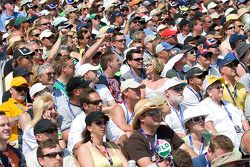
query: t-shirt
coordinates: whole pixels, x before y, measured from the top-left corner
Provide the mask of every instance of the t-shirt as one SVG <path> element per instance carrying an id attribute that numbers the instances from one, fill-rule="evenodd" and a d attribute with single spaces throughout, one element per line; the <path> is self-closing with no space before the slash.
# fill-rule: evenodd
<path id="1" fill-rule="evenodd" d="M 148 135 L 147 135 L 148 140 L 147 140 L 145 136 L 138 130 L 132 134 L 126 143 L 124 147 L 123 152 L 125 156 L 128 160 L 133 160 L 137 161 L 142 158 L 145 157 L 152 157 L 153 155 L 151 151 L 150 150 L 149 142 L 147 141 L 149 140 L 152 146 L 154 145 L 154 137 L 156 136 Z M 172 149 L 175 150 L 179 148 L 184 142 L 169 126 L 161 125 L 160 126 L 157 130 L 157 139 L 163 139 L 167 141 L 171 146 Z"/>

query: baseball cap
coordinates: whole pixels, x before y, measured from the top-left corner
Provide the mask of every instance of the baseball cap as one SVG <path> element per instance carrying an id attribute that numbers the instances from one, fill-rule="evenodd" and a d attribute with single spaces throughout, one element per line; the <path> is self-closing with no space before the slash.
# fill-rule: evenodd
<path id="1" fill-rule="evenodd" d="M 212 2 L 209 3 L 207 7 L 208 10 L 215 8 L 218 4 L 216 4 L 216 3 L 212 1 Z"/>
<path id="2" fill-rule="evenodd" d="M 174 36 L 177 32 L 177 30 L 174 30 L 167 28 L 163 30 L 162 31 L 160 34 L 163 38 L 168 38 L 166 37 Z"/>
<path id="3" fill-rule="evenodd" d="M 178 4 L 176 2 L 172 1 L 173 2 L 169 2 L 168 5 L 168 9 L 170 9 L 170 8 L 178 6 Z"/>
<path id="4" fill-rule="evenodd" d="M 206 58 L 211 57 L 213 54 L 213 52 L 209 51 L 206 49 L 198 49 L 196 55 L 197 57 L 202 56 Z"/>
<path id="5" fill-rule="evenodd" d="M 3 0 L 2 3 L 2 5 L 4 5 L 8 3 L 12 3 L 15 4 L 15 0 Z"/>
<path id="6" fill-rule="evenodd" d="M 148 44 L 147 43 L 155 40 L 156 38 L 156 36 L 154 35 L 147 35 L 144 40 L 144 44 Z"/>
<path id="7" fill-rule="evenodd" d="M 79 22 L 81 23 L 77 24 L 76 29 L 76 31 L 78 31 L 82 29 L 83 28 L 88 28 L 87 22 Z"/>
<path id="8" fill-rule="evenodd" d="M 48 4 L 45 8 L 46 10 L 51 11 L 56 9 L 58 5 L 57 3 L 50 3 L 52 4 Z"/>
<path id="9" fill-rule="evenodd" d="M 110 16 L 110 21 L 116 20 L 114 19 L 119 16 L 123 16 L 122 12 L 118 11 L 113 11 Z"/>
<path id="10" fill-rule="evenodd" d="M 25 67 L 18 67 L 14 69 L 13 72 L 13 77 L 22 76 L 29 74 L 33 74 L 33 73 L 28 71 Z"/>
<path id="11" fill-rule="evenodd" d="M 51 121 L 52 120 L 46 119 L 42 119 L 38 121 L 34 127 L 34 131 L 33 129 L 35 135 L 38 134 L 44 133 L 45 132 L 50 129 L 57 129 L 57 128 L 56 124 Z"/>
<path id="12" fill-rule="evenodd" d="M 158 32 L 165 29 L 166 27 L 167 29 L 167 26 L 163 24 L 160 24 L 157 28 L 157 32 Z"/>
<path id="13" fill-rule="evenodd" d="M 247 51 L 249 50 L 250 46 L 250 44 L 245 42 L 243 42 L 239 43 L 236 47 L 236 51 L 238 55 L 238 58 L 242 58 Z"/>
<path id="14" fill-rule="evenodd" d="M 189 69 L 186 74 L 185 76 L 187 80 L 193 77 L 194 76 L 202 76 L 200 75 L 206 76 L 208 73 L 208 71 L 203 71 L 198 67 L 194 67 L 190 69 Z"/>
<path id="15" fill-rule="evenodd" d="M 153 9 L 150 13 L 151 18 L 153 16 L 158 15 L 162 12 L 161 11 L 159 8 L 155 8 L 157 9 Z"/>
<path id="16" fill-rule="evenodd" d="M 69 20 L 65 17 L 58 17 L 54 19 L 52 23 L 53 26 L 57 26 L 61 23 L 63 22 L 67 22 Z"/>
<path id="17" fill-rule="evenodd" d="M 103 119 L 107 122 L 109 119 L 109 117 L 104 114 L 105 113 L 98 111 L 94 111 L 96 112 L 91 112 L 86 116 L 85 121 L 85 122 L 87 126 L 96 121 L 102 118 L 105 118 Z"/>
<path id="18" fill-rule="evenodd" d="M 19 48 L 15 50 L 14 50 L 13 54 L 13 58 L 16 59 L 19 57 L 24 56 L 33 56 L 35 53 L 29 49 L 25 47 L 21 48 Z"/>
<path id="19" fill-rule="evenodd" d="M 178 85 L 184 86 L 183 87 L 187 85 L 187 83 L 183 81 L 178 79 L 177 77 L 174 77 L 166 81 L 167 82 L 165 88 L 165 90 L 169 90 L 168 89 Z"/>
<path id="20" fill-rule="evenodd" d="M 182 18 L 178 25 L 178 26 L 181 30 L 184 26 L 189 24 L 190 22 L 190 21 L 184 18 L 183 20 Z"/>
<path id="21" fill-rule="evenodd" d="M 240 8 L 237 12 L 239 18 L 245 14 L 245 13 L 249 13 L 250 11 L 248 8 L 244 7 L 245 8 Z"/>
<path id="22" fill-rule="evenodd" d="M 77 77 L 79 76 L 75 77 L 74 77 L 69 80 L 66 86 L 66 90 L 67 92 L 71 92 L 75 89 L 82 88 L 87 88 L 91 82 L 92 81 L 87 81 L 85 80 L 81 77 Z"/>
<path id="23" fill-rule="evenodd" d="M 221 16 L 218 12 L 214 12 L 209 16 L 213 19 L 217 19 Z"/>
<path id="24" fill-rule="evenodd" d="M 219 82 L 224 83 L 224 79 L 216 76 L 211 75 L 207 75 L 209 76 L 206 76 L 205 80 L 203 82 L 203 89 L 205 93 L 207 89 L 210 85 L 211 85 L 217 81 L 221 81 Z"/>
<path id="25" fill-rule="evenodd" d="M 89 20 L 94 19 L 97 15 L 98 17 L 97 13 L 91 13 L 93 14 L 89 14 L 86 16 L 87 20 Z"/>
<path id="26" fill-rule="evenodd" d="M 124 52 L 124 60 L 123 61 L 127 60 L 127 54 L 132 51 L 135 50 L 137 50 L 137 47 L 131 47 L 127 48 Z"/>
<path id="27" fill-rule="evenodd" d="M 44 31 L 43 30 L 39 36 L 40 41 L 41 40 L 46 37 L 49 37 L 54 34 L 50 31 L 52 30 L 46 29 Z"/>
<path id="28" fill-rule="evenodd" d="M 30 18 L 24 16 L 20 16 L 16 18 L 14 24 L 15 26 L 19 26 L 20 24 L 25 22 L 29 22 Z"/>
<path id="29" fill-rule="evenodd" d="M 239 41 L 244 40 L 247 38 L 247 35 L 243 35 L 235 33 L 233 34 L 229 37 L 229 41 L 230 45 L 234 44 Z"/>
<path id="30" fill-rule="evenodd" d="M 122 82 L 121 83 L 121 92 L 122 92 L 129 88 L 145 88 L 145 85 L 143 84 L 141 84 L 137 82 L 133 79 L 128 79 Z"/>
<path id="31" fill-rule="evenodd" d="M 20 76 L 16 77 L 14 77 L 11 81 L 11 85 L 10 83 L 11 87 L 17 87 L 21 85 L 25 85 L 23 84 L 28 85 L 27 81 L 25 80 L 26 79 Z"/>
<path id="32" fill-rule="evenodd" d="M 221 68 L 226 65 L 231 63 L 234 62 L 237 64 L 239 63 L 239 60 L 238 59 L 233 52 L 229 52 L 225 55 L 224 59 L 221 60 L 217 62 L 217 64 L 219 67 L 220 68 Z"/>
<path id="33" fill-rule="evenodd" d="M 69 22 L 62 22 L 58 24 L 57 27 L 58 30 L 65 29 L 70 29 L 74 26 L 73 25 L 68 23 Z"/>
<path id="34" fill-rule="evenodd" d="M 76 70 L 76 75 L 74 76 L 82 76 L 89 71 L 97 71 L 99 68 L 99 66 L 95 66 L 89 63 L 87 63 L 82 65 L 81 65 L 77 71 Z"/>
<path id="35" fill-rule="evenodd" d="M 201 107 L 197 105 L 197 106 L 190 107 L 186 110 L 184 110 L 183 115 L 184 123 L 186 123 L 193 118 L 201 116 L 205 116 L 206 117 L 209 115 L 203 111 Z"/>
<path id="36" fill-rule="evenodd" d="M 45 89 L 46 88 L 48 87 L 46 86 L 41 83 L 37 83 L 33 85 L 32 85 L 29 91 L 30 97 L 32 97 L 39 92 Z"/>
<path id="37" fill-rule="evenodd" d="M 156 46 L 156 54 L 157 54 L 164 50 L 169 50 L 173 48 L 175 46 L 168 44 L 170 43 L 164 42 L 162 42 Z"/>
<path id="38" fill-rule="evenodd" d="M 64 10 L 65 15 L 68 15 L 70 12 L 74 12 L 78 10 L 79 9 L 75 8 L 71 5 L 65 5 Z"/>

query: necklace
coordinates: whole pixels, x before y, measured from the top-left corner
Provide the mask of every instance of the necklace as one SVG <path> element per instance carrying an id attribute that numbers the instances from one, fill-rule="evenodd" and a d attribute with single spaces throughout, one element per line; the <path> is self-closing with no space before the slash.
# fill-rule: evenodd
<path id="1" fill-rule="evenodd" d="M 109 162 L 111 166 L 113 165 L 113 161 L 108 152 L 105 146 L 106 145 L 103 145 L 105 149 L 105 153 L 102 152 L 92 140 L 90 140 L 91 144 L 105 157 Z M 106 155 L 107 153 L 107 157 Z"/>

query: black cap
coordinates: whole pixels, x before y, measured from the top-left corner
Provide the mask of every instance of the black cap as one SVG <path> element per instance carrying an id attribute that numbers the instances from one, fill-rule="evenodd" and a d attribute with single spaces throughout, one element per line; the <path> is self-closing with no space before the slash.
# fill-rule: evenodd
<path id="1" fill-rule="evenodd" d="M 91 123 L 92 123 L 100 119 L 100 118 L 104 118 L 106 122 L 107 121 L 109 120 L 109 117 L 104 114 L 105 113 L 98 111 L 94 111 L 96 112 L 92 112 L 87 115 L 85 119 L 86 126 L 87 125 L 91 125 Z"/>
<path id="2" fill-rule="evenodd" d="M 184 18 L 183 18 L 178 25 L 181 30 L 185 25 L 189 25 L 190 21 Z"/>
<path id="3" fill-rule="evenodd" d="M 56 128 L 57 128 L 56 124 L 51 121 L 52 120 L 44 119 L 40 119 L 42 120 L 38 121 L 34 127 L 34 132 L 35 136 L 37 134 L 43 133 L 49 129 Z"/>
<path id="4" fill-rule="evenodd" d="M 203 71 L 198 67 L 194 67 L 190 69 L 189 69 L 186 74 L 185 76 L 187 80 L 188 79 L 189 79 L 193 77 L 194 76 L 198 76 L 202 75 L 206 76 L 208 73 L 208 71 Z"/>
<path id="5" fill-rule="evenodd" d="M 59 30 L 64 29 L 70 29 L 74 26 L 71 24 L 70 24 L 66 21 L 64 22 L 62 22 L 57 25 L 57 29 Z"/>
<path id="6" fill-rule="evenodd" d="M 35 53 L 29 49 L 25 47 L 17 49 L 13 52 L 13 58 L 16 59 L 19 57 L 24 56 L 33 56 Z"/>
<path id="7" fill-rule="evenodd" d="M 71 92 L 75 89 L 82 88 L 87 88 L 91 82 L 92 81 L 87 81 L 85 80 L 81 77 L 74 77 L 72 78 L 68 81 L 68 82 L 66 86 L 66 90 L 67 92 Z"/>
<path id="8" fill-rule="evenodd" d="M 18 67 L 14 69 L 13 72 L 13 77 L 22 76 L 29 74 L 33 74 L 33 73 L 28 71 L 25 67 Z"/>
<path id="9" fill-rule="evenodd" d="M 15 4 L 15 0 L 3 0 L 2 3 L 2 5 L 4 5 L 8 3 L 12 3 Z"/>
<path id="10" fill-rule="evenodd" d="M 240 59 L 246 57 L 244 56 L 246 52 L 250 49 L 250 44 L 245 42 L 242 42 L 240 43 L 236 46 L 236 51 L 238 55 L 238 59 L 239 57 Z"/>

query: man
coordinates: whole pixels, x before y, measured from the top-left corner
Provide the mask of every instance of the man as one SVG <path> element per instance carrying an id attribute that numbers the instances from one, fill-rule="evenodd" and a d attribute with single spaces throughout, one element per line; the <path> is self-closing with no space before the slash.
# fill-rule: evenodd
<path id="1" fill-rule="evenodd" d="M 82 112 L 82 110 L 80 106 L 80 98 L 83 94 L 84 88 L 86 88 L 89 86 L 89 82 L 85 81 L 83 78 L 79 77 L 75 77 L 71 79 L 70 79 L 66 87 L 67 94 L 69 98 L 66 104 L 63 103 L 57 106 L 58 107 L 57 110 L 59 114 L 58 121 L 62 122 L 61 123 L 61 129 L 63 137 L 63 140 L 67 141 L 68 137 L 68 132 L 71 124 L 74 119 L 78 115 Z"/>
<path id="2" fill-rule="evenodd" d="M 68 19 L 68 23 L 72 25 L 76 25 L 76 22 L 78 18 L 77 14 L 76 10 L 77 12 L 77 8 L 75 8 L 71 5 L 65 5 L 64 8 L 65 17 Z"/>
<path id="3" fill-rule="evenodd" d="M 48 63 L 44 63 L 46 64 L 43 64 L 38 67 L 37 76 L 38 81 L 42 83 L 44 85 L 49 86 L 52 91 L 53 84 L 54 86 L 56 76 L 55 73 L 54 69 L 52 65 Z"/>
<path id="4" fill-rule="evenodd" d="M 124 62 L 125 63 L 121 68 L 122 77 L 124 80 L 129 79 L 133 79 L 137 81 L 139 83 L 144 79 L 146 78 L 146 74 L 144 69 L 143 68 L 143 54 L 141 50 L 137 48 L 133 47 L 132 48 L 128 48 L 125 52 L 124 57 L 125 55 Z M 125 66 L 129 67 L 125 70 L 122 69 L 126 69 L 123 67 Z"/>
<path id="5" fill-rule="evenodd" d="M 17 123 L 19 119 L 19 116 L 28 109 L 26 105 L 26 97 L 29 89 L 28 88 L 28 84 L 26 80 L 23 77 L 19 76 L 14 78 L 13 78 L 11 82 L 11 89 L 10 87 L 11 98 L 9 98 L 9 100 L 5 102 L 0 105 L 0 111 L 4 111 L 5 112 L 7 117 L 10 119 L 10 123 L 12 126 L 12 134 L 10 140 L 10 141 L 13 145 L 13 146 L 17 147 L 18 134 L 17 131 Z"/>
<path id="6" fill-rule="evenodd" d="M 236 57 L 233 52 L 228 52 L 224 58 L 224 59 L 219 62 L 218 63 L 218 64 L 222 78 L 225 80 L 223 94 L 223 99 L 229 101 L 241 110 L 244 110 L 245 102 L 246 97 L 247 95 L 245 87 L 242 83 L 236 81 L 235 76 L 236 78 L 236 68 L 239 63 L 239 61 Z"/>
<path id="7" fill-rule="evenodd" d="M 36 123 L 34 127 L 34 134 L 38 145 L 30 152 L 25 155 L 25 157 L 27 161 L 27 166 L 30 167 L 39 167 L 46 163 L 51 162 L 49 161 L 44 162 L 40 162 L 45 159 L 39 159 L 41 158 L 40 156 L 36 154 L 43 144 L 42 143 L 47 141 L 48 139 L 50 142 L 51 143 L 56 143 L 56 144 L 61 151 L 60 144 L 65 142 L 61 140 L 58 140 L 58 130 L 56 124 L 51 121 L 47 119 L 42 119 Z M 77 166 L 75 161 L 73 157 L 70 152 L 66 149 L 64 149 L 62 158 L 63 166 L 70 166 L 75 167 Z M 44 158 L 47 159 L 48 157 Z"/>
<path id="8" fill-rule="evenodd" d="M 167 159 L 169 159 L 170 154 L 171 150 L 182 149 L 188 152 L 191 156 L 195 157 L 196 155 L 192 150 L 185 145 L 183 141 L 178 136 L 169 126 L 161 125 L 161 113 L 160 109 L 164 104 L 158 100 L 154 99 L 148 100 L 150 99 L 143 99 L 138 102 L 135 106 L 135 116 L 132 122 L 133 129 L 135 130 L 128 140 L 124 147 L 123 153 L 128 160 L 135 160 L 138 166 L 148 166 L 152 165 L 159 166 L 165 166 L 170 164 Z M 160 152 L 166 155 L 161 158 Z"/>
<path id="9" fill-rule="evenodd" d="M 116 10 L 112 12 L 110 16 L 110 20 L 109 18 L 111 25 L 113 25 L 114 27 L 118 27 L 119 28 L 123 25 L 124 21 L 123 15 L 121 11 L 116 11 Z"/>
<path id="10" fill-rule="evenodd" d="M 120 89 L 120 77 L 116 76 L 115 77 L 115 73 L 119 71 L 121 64 L 121 63 L 116 55 L 112 53 L 108 53 L 101 56 L 100 64 L 102 68 L 103 72 L 102 75 L 100 75 L 98 83 L 106 85 L 109 90 L 110 90 L 111 94 L 115 100 L 117 102 L 121 102 Z"/>
<path id="11" fill-rule="evenodd" d="M 41 142 L 37 150 L 37 155 L 38 161 L 41 166 L 42 167 L 62 167 L 63 165 L 63 159 L 64 153 L 61 149 L 57 143 L 52 140 L 48 139 L 47 141 Z"/>
<path id="12" fill-rule="evenodd" d="M 75 66 L 73 60 L 68 56 L 60 56 L 56 58 L 55 63 L 55 71 L 58 77 L 55 81 L 55 83 L 53 87 L 60 90 L 66 94 L 67 94 L 66 90 L 66 86 L 69 80 L 74 76 Z"/>
<path id="13" fill-rule="evenodd" d="M 7 117 L 3 111 L 0 111 L 0 157 L 1 159 L 0 166 L 16 166 L 25 167 L 26 165 L 25 159 L 21 152 L 17 149 L 8 144 L 8 142 L 11 136 L 11 125 L 8 118 Z"/>
<path id="14" fill-rule="evenodd" d="M 156 45 L 155 52 L 155 53 L 157 56 L 157 58 L 161 59 L 161 60 L 164 65 L 167 64 L 167 63 L 169 60 L 171 56 L 171 49 L 175 46 L 168 44 L 170 43 L 162 42 L 160 44 Z"/>
<path id="15" fill-rule="evenodd" d="M 192 20 L 192 26 L 191 24 L 192 34 L 190 34 L 194 37 L 201 35 L 203 32 L 203 21 L 199 18 L 195 18 L 197 19 Z"/>
<path id="16" fill-rule="evenodd" d="M 37 28 L 40 29 L 41 32 L 47 29 L 51 29 L 52 27 L 50 20 L 48 16 L 41 16 L 38 21 L 37 24 Z"/>
<path id="17" fill-rule="evenodd" d="M 198 67 L 194 67 L 187 71 L 186 75 L 187 83 L 188 85 L 184 88 L 183 92 L 183 96 L 184 98 L 182 102 L 182 104 L 186 106 L 187 107 L 193 106 L 198 104 L 203 98 L 202 93 L 202 87 L 203 81 L 208 73 L 207 71 L 203 71 L 199 68 Z"/>
<path id="18" fill-rule="evenodd" d="M 215 158 L 219 157 L 219 156 L 229 152 L 232 152 L 234 148 L 234 146 L 231 140 L 227 137 L 223 135 L 216 135 L 211 139 L 210 144 L 208 150 L 206 154 L 202 154 L 197 157 L 192 159 L 194 167 L 200 167 L 202 166 L 211 167 L 211 163 Z"/>
<path id="19" fill-rule="evenodd" d="M 165 117 L 165 121 L 171 129 L 173 129 L 180 137 L 184 137 L 186 135 L 183 117 L 183 113 L 186 108 L 185 106 L 180 103 L 183 101 L 183 90 L 186 85 L 186 83 L 182 81 L 175 77 L 168 80 L 167 79 L 168 84 L 166 84 L 165 90 L 165 94 L 166 100 L 168 103 L 170 107 L 171 111 L 171 113 Z"/>
<path id="20" fill-rule="evenodd" d="M 177 37 L 178 43 L 183 44 L 184 44 L 184 41 L 186 37 L 187 36 L 191 35 L 190 32 L 190 26 L 189 28 L 190 21 L 184 18 L 185 19 L 182 19 L 178 25 L 180 31 L 181 32 L 177 34 Z"/>
<path id="21" fill-rule="evenodd" d="M 112 45 L 112 52 L 118 57 L 121 62 L 124 60 L 123 52 L 125 51 L 126 47 L 125 42 L 126 44 L 126 40 L 125 37 L 123 33 L 121 33 L 117 32 L 119 33 L 114 33 L 111 39 Z"/>
<path id="22" fill-rule="evenodd" d="M 98 111 L 102 111 L 102 101 L 100 97 L 97 92 L 93 89 L 92 88 L 88 88 L 83 91 L 84 96 L 81 96 L 80 100 L 81 106 L 84 112 L 83 112 L 79 115 L 73 120 L 69 131 L 69 135 L 67 147 L 70 151 L 74 152 L 77 147 L 77 143 L 81 141 L 82 141 L 82 133 L 86 127 L 86 125 L 84 121 L 87 114 L 91 112 Z M 123 131 L 121 130 L 116 126 L 111 126 L 110 121 L 107 124 L 106 134 L 108 139 L 113 141 L 116 142 L 120 143 L 124 142 L 127 138 L 127 137 Z"/>
<path id="23" fill-rule="evenodd" d="M 15 5 L 15 0 L 3 0 L 1 4 L 2 5 L 4 10 L 1 15 L 0 18 L 1 22 L 0 20 L 0 31 L 2 32 L 6 32 L 5 25 L 4 25 L 6 20 L 8 20 L 12 18 L 14 18 L 14 19 L 18 17 L 19 16 L 24 16 L 24 14 L 16 11 L 14 11 Z"/>
<path id="24" fill-rule="evenodd" d="M 122 101 L 122 102 L 123 103 L 114 105 L 110 113 L 110 116 L 113 122 L 122 130 L 128 134 L 130 134 L 133 129 L 131 125 L 134 115 L 134 108 L 135 104 L 139 101 L 141 97 L 140 90 L 141 88 L 145 88 L 145 86 L 144 84 L 140 84 L 133 79 L 128 79 L 124 81 L 123 81 L 121 85 Z"/>

